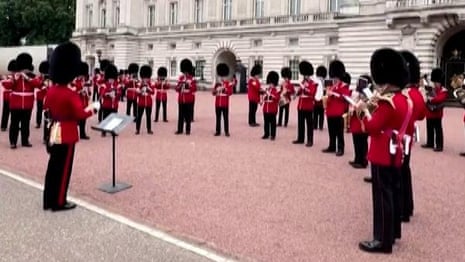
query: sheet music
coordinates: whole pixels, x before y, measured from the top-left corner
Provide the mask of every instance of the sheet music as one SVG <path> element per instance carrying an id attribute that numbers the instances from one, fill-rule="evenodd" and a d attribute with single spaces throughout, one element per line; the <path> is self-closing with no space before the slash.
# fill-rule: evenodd
<path id="1" fill-rule="evenodd" d="M 117 118 L 112 118 L 109 123 L 106 124 L 105 129 L 108 130 L 113 130 L 123 122 L 123 119 Z"/>

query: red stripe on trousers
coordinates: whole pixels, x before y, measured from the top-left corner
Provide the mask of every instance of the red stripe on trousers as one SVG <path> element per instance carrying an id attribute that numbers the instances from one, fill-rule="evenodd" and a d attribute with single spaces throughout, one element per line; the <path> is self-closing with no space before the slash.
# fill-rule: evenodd
<path id="1" fill-rule="evenodd" d="M 69 171 L 71 159 L 73 145 L 68 145 L 68 151 L 66 155 L 64 168 L 63 171 L 61 183 L 59 193 L 58 204 L 59 206 L 63 206 L 65 204 L 66 186 L 68 182 L 70 176 Z"/>

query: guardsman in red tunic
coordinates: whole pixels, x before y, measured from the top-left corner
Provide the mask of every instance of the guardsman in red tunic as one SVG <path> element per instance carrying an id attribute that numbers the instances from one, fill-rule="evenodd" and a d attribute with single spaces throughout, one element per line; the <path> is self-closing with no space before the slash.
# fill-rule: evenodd
<path id="1" fill-rule="evenodd" d="M 284 117 L 284 127 L 287 127 L 289 118 L 289 109 L 292 98 L 292 97 L 295 93 L 294 85 L 291 83 L 292 73 L 289 67 L 285 67 L 281 69 L 281 77 L 283 78 L 283 82 L 280 87 L 279 94 L 280 92 L 279 113 L 278 122 L 277 126 L 282 126 L 283 120 L 283 115 Z"/>
<path id="2" fill-rule="evenodd" d="M 194 122 L 195 120 L 194 114 L 195 112 L 195 92 L 191 95 L 193 95 L 192 112 L 191 118 L 191 122 Z M 195 67 L 192 67 L 191 75 L 194 81 L 196 81 L 195 74 L 196 70 Z"/>
<path id="3" fill-rule="evenodd" d="M 371 163 L 372 189 L 374 217 L 374 240 L 360 242 L 359 247 L 362 251 L 381 253 L 392 253 L 392 244 L 401 237 L 400 208 L 400 177 L 400 170 L 405 152 L 406 132 L 408 125 L 412 124 L 413 104 L 409 98 L 402 93 L 402 89 L 407 86 L 409 78 L 407 64 L 398 51 L 386 48 L 375 51 L 372 56 L 370 64 L 372 77 L 380 94 L 370 101 L 377 105 L 372 114 L 368 109 L 367 104 L 362 101 L 357 104 L 357 111 L 361 113 L 363 123 L 370 137 L 368 159 Z"/>
<path id="4" fill-rule="evenodd" d="M 233 90 L 233 94 L 234 93 L 238 92 L 236 91 L 238 82 L 236 75 L 237 74 L 233 74 L 231 82 Z"/>
<path id="5" fill-rule="evenodd" d="M 315 97 L 315 104 L 313 116 L 313 121 L 314 129 L 317 130 L 315 129 L 323 130 L 324 120 L 324 108 L 322 98 L 323 96 L 325 91 L 324 82 L 327 76 L 327 71 L 326 67 L 322 66 L 319 66 L 316 70 L 316 79 L 313 80 L 319 84 L 318 88 L 317 93 Z"/>
<path id="6" fill-rule="evenodd" d="M 249 126 L 254 127 L 259 126 L 259 125 L 256 121 L 256 112 L 258 108 L 258 104 L 260 103 L 260 93 L 261 87 L 260 80 L 260 76 L 262 73 L 262 67 L 259 65 L 254 65 L 250 73 L 251 76 L 248 81 L 247 86 L 248 91 L 249 109 L 249 116 L 248 118 Z"/>
<path id="7" fill-rule="evenodd" d="M 101 90 L 100 96 L 102 101 L 101 105 L 102 113 L 102 120 L 106 119 L 110 114 L 118 112 L 119 100 L 120 95 L 121 97 L 121 88 L 117 80 L 118 74 L 117 68 L 111 64 L 106 67 L 105 72 L 105 78 L 106 82 L 100 87 L 100 92 Z M 101 136 L 105 136 L 105 132 L 103 132 Z"/>
<path id="8" fill-rule="evenodd" d="M 52 80 L 55 84 L 48 91 L 44 103 L 44 110 L 48 110 L 52 122 L 49 135 L 47 141 L 47 150 L 50 156 L 46 173 L 43 197 L 43 206 L 44 210 L 61 211 L 75 208 L 76 204 L 67 201 L 67 194 L 73 163 L 75 149 L 75 145 L 79 139 L 78 136 L 78 121 L 89 117 L 97 111 L 95 107 L 100 105 L 97 102 L 84 109 L 78 94 L 69 87 L 70 83 L 78 74 L 81 62 L 81 53 L 79 49 L 75 44 L 68 43 L 57 46 L 51 57 L 50 69 L 50 75 Z"/>
<path id="9" fill-rule="evenodd" d="M 36 93 L 36 128 L 40 128 L 41 127 L 43 112 L 43 103 L 46 93 L 48 86 L 46 83 L 47 78 L 48 80 L 49 62 L 47 61 L 43 61 L 39 66 L 39 71 L 41 74 L 40 78 L 42 82 L 40 86 L 38 86 L 38 90 Z"/>
<path id="10" fill-rule="evenodd" d="M 93 93 L 92 97 L 92 101 L 98 101 L 99 99 L 99 86 L 104 83 L 104 78 L 99 68 L 95 68 L 94 70 L 94 74 L 92 78 L 92 82 L 93 88 L 92 93 Z"/>
<path id="11" fill-rule="evenodd" d="M 183 133 L 184 125 L 185 122 L 186 128 L 186 135 L 190 135 L 191 131 L 191 125 L 192 117 L 194 102 L 194 95 L 197 90 L 196 82 L 192 75 L 192 70 L 193 66 L 191 61 L 187 59 L 183 59 L 181 62 L 180 67 L 182 74 L 177 81 L 177 85 L 175 89 L 178 94 L 178 103 L 179 107 L 178 112 L 178 121 L 177 130 L 175 134 L 178 135 Z"/>
<path id="12" fill-rule="evenodd" d="M 3 81 L 10 81 L 14 76 L 17 70 L 16 69 L 16 60 L 11 60 L 8 65 L 8 70 L 10 73 L 5 80 L 2 81 L 3 97 L 3 101 L 2 114 L 1 123 L 0 125 L 1 131 L 6 131 L 8 125 L 8 121 L 10 116 L 10 110 L 9 103 L 10 99 L 11 89 L 8 89 L 3 86 Z"/>
<path id="13" fill-rule="evenodd" d="M 318 88 L 317 84 L 311 78 L 314 72 L 313 66 L 310 62 L 306 61 L 302 61 L 299 65 L 299 70 L 303 77 L 304 78 L 296 94 L 299 98 L 297 106 L 298 114 L 298 130 L 297 139 L 292 143 L 297 144 L 303 144 L 305 139 L 304 135 L 305 133 L 305 126 L 306 124 L 307 136 L 307 142 L 306 146 L 309 147 L 313 146 L 313 113 L 315 102 L 315 96 Z"/>
<path id="14" fill-rule="evenodd" d="M 137 87 L 139 82 L 138 78 L 139 70 L 139 65 L 134 63 L 132 63 L 128 66 L 128 70 L 129 76 L 126 80 L 124 84 L 126 88 L 126 94 L 127 102 L 126 111 L 126 115 L 130 116 L 131 114 L 131 109 L 132 111 L 132 115 L 136 122 L 137 114 Z"/>
<path id="15" fill-rule="evenodd" d="M 263 98 L 263 103 L 264 125 L 264 134 L 262 139 L 266 139 L 270 138 L 271 140 L 275 140 L 276 134 L 277 116 L 280 96 L 277 88 L 279 81 L 279 75 L 276 71 L 272 71 L 268 73 L 266 82 L 267 86 L 264 93 Z"/>
<path id="16" fill-rule="evenodd" d="M 344 121 L 343 116 L 347 110 L 348 105 L 344 97 L 350 96 L 349 86 L 341 80 L 345 77 L 345 66 L 341 61 L 335 60 L 330 63 L 329 70 L 329 76 L 334 80 L 334 84 L 328 88 L 327 93 L 328 98 L 327 101 L 326 114 L 328 123 L 329 141 L 329 147 L 323 150 L 324 153 L 332 153 L 336 152 L 336 156 L 342 156 L 344 153 Z"/>
<path id="17" fill-rule="evenodd" d="M 21 130 L 21 143 L 23 147 L 30 147 L 32 146 L 29 141 L 30 127 L 30 122 L 34 101 L 34 92 L 37 87 L 41 85 L 42 81 L 39 77 L 35 77 L 31 72 L 33 71 L 32 58 L 28 53 L 22 53 L 16 58 L 17 68 L 17 72 L 14 76 L 14 78 L 3 82 L 3 86 L 7 89 L 11 90 L 10 99 L 11 123 L 9 132 L 10 148 L 15 150 L 17 147 L 17 141 L 20 128 Z"/>
<path id="18" fill-rule="evenodd" d="M 87 63 L 83 62 L 80 67 L 79 71 L 79 75 L 73 82 L 73 86 L 75 90 L 80 97 L 83 108 L 87 108 L 91 97 L 91 84 L 89 80 L 89 67 Z M 91 138 L 86 134 L 86 119 L 83 119 L 78 122 L 79 128 L 80 139 L 87 140 Z"/>
<path id="19" fill-rule="evenodd" d="M 447 89 L 443 86 L 444 80 L 444 75 L 441 69 L 437 68 L 432 70 L 431 76 L 431 80 L 433 83 L 433 87 L 426 87 L 430 89 L 427 92 L 427 101 L 426 105 L 427 107 L 426 114 L 427 136 L 427 141 L 425 145 L 422 145 L 422 147 L 427 148 L 434 148 L 435 152 L 443 152 L 443 129 L 442 124 L 443 112 L 444 104 L 447 98 Z"/>
<path id="20" fill-rule="evenodd" d="M 170 85 L 167 79 L 167 70 L 165 67 L 162 67 L 158 68 L 157 73 L 158 78 L 155 84 L 156 92 L 156 104 L 155 117 L 154 121 L 158 123 L 160 109 L 160 105 L 162 105 L 163 113 L 163 120 L 164 122 L 168 122 L 167 117 L 167 92 L 170 88 Z"/>
<path id="21" fill-rule="evenodd" d="M 349 125 L 350 124 L 349 122 L 350 120 L 348 116 L 348 106 L 350 105 L 347 105 L 346 110 L 343 116 L 344 122 L 344 128 L 348 134 L 349 132 L 350 134 Z M 349 98 L 352 93 L 351 82 L 351 76 L 350 74 L 346 72 L 343 77 L 342 82 L 343 82 L 349 86 Z"/>
<path id="22" fill-rule="evenodd" d="M 147 65 L 141 66 L 140 75 L 141 80 L 138 84 L 137 92 L 138 96 L 138 103 L 136 127 L 136 135 L 140 134 L 140 130 L 141 122 L 144 110 L 146 114 L 146 125 L 148 134 L 153 134 L 151 127 L 151 115 L 153 103 L 153 96 L 155 92 L 155 87 L 153 83 L 152 83 L 150 79 L 152 75 L 152 68 Z"/>
<path id="23" fill-rule="evenodd" d="M 216 125 L 216 129 L 215 136 L 220 136 L 221 132 L 221 115 L 223 115 L 225 136 L 230 137 L 229 128 L 229 98 L 233 92 L 233 87 L 232 83 L 227 78 L 229 74 L 229 66 L 223 63 L 217 64 L 216 70 L 217 74 L 220 79 L 220 83 L 216 83 L 212 90 L 212 93 L 215 97 L 215 103 Z"/>

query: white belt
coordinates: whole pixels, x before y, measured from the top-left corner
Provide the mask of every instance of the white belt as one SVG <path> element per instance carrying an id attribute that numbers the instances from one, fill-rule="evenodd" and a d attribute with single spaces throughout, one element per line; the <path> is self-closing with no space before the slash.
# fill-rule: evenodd
<path id="1" fill-rule="evenodd" d="M 166 93 L 166 90 L 165 90 L 159 89 L 161 90 L 157 90 L 157 92 Z"/>
<path id="2" fill-rule="evenodd" d="M 227 94 L 219 94 L 216 96 L 227 96 Z"/>
<path id="3" fill-rule="evenodd" d="M 309 98 L 310 96 L 305 95 L 301 95 L 302 98 Z"/>
<path id="4" fill-rule="evenodd" d="M 13 95 L 24 96 L 34 96 L 34 93 L 28 92 L 12 92 Z"/>

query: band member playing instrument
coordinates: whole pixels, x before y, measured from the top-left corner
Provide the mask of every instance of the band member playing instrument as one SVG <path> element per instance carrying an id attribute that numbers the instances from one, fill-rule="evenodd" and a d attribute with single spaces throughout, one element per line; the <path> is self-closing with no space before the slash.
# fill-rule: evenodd
<path id="1" fill-rule="evenodd" d="M 315 96 L 317 92 L 318 84 L 313 81 L 311 77 L 313 75 L 314 71 L 313 67 L 311 63 L 307 61 L 302 61 L 299 65 L 299 71 L 302 76 L 303 74 L 303 80 L 296 92 L 297 97 L 299 98 L 297 106 L 298 114 L 298 130 L 297 139 L 292 144 L 303 144 L 304 142 L 305 125 L 306 125 L 307 135 L 307 142 L 306 146 L 309 147 L 313 146 L 313 112 L 315 101 Z"/>
<path id="2" fill-rule="evenodd" d="M 229 137 L 229 98 L 233 92 L 233 83 L 227 79 L 229 74 L 229 66 L 223 63 L 218 64 L 216 69 L 220 82 L 215 84 L 213 88 L 212 93 L 215 97 L 215 103 L 216 125 L 216 131 L 215 136 L 219 136 L 221 133 L 221 115 L 223 115 L 225 136 Z"/>
<path id="3" fill-rule="evenodd" d="M 271 140 L 275 140 L 276 134 L 276 127 L 277 121 L 276 116 L 278 112 L 278 107 L 280 96 L 277 88 L 279 81 L 279 75 L 276 71 L 272 71 L 268 73 L 266 81 L 267 86 L 263 93 L 263 104 L 264 126 L 264 134 L 262 139 L 266 139 L 270 138 Z"/>
<path id="4" fill-rule="evenodd" d="M 50 156 L 46 173 L 43 197 L 43 206 L 44 210 L 61 211 L 75 208 L 76 204 L 67 201 L 67 193 L 73 164 L 75 145 L 79 139 L 77 124 L 79 120 L 87 118 L 96 112 L 96 105 L 98 108 L 98 103 L 91 105 L 84 110 L 78 94 L 68 87 L 71 82 L 78 74 L 79 68 L 81 64 L 81 53 L 79 49 L 75 44 L 70 43 L 66 43 L 56 47 L 51 58 L 50 69 L 50 75 L 54 85 L 48 90 L 44 103 L 44 109 L 49 111 L 52 120 L 51 131 L 48 139 L 47 150 Z"/>
<path id="5" fill-rule="evenodd" d="M 348 107 L 346 107 L 346 110 L 343 116 L 344 122 L 344 130 L 348 133 L 350 133 L 349 127 L 350 125 L 349 120 L 350 122 L 350 119 L 348 115 Z M 342 82 L 343 82 L 349 86 L 349 92 L 352 93 L 353 89 L 352 87 L 351 89 L 351 76 L 350 74 L 346 72 L 343 77 Z"/>
<path id="6" fill-rule="evenodd" d="M 195 120 L 194 116 L 195 110 L 195 93 L 196 92 L 192 93 L 193 99 L 192 105 L 191 122 L 194 122 Z M 192 70 L 191 75 L 194 81 L 196 81 L 195 75 L 196 77 L 195 72 L 196 72 L 195 67 L 192 67 Z"/>
<path id="7" fill-rule="evenodd" d="M 137 87 L 139 82 L 138 78 L 139 70 L 139 65 L 134 63 L 132 63 L 128 66 L 128 70 L 129 76 L 126 80 L 124 84 L 126 88 L 127 103 L 126 110 L 126 115 L 130 116 L 131 114 L 131 109 L 132 111 L 132 115 L 136 122 L 137 114 Z"/>
<path id="8" fill-rule="evenodd" d="M 97 91 L 99 94 L 98 98 L 100 103 L 102 104 L 104 99 L 103 98 L 101 95 L 103 93 L 106 86 L 105 84 L 107 80 L 106 81 L 105 72 L 106 68 L 112 63 L 108 60 L 104 59 L 99 61 L 100 65 L 100 76 L 98 79 L 98 86 Z M 103 107 L 102 105 L 101 108 L 98 113 L 98 119 L 99 123 L 104 119 L 103 114 Z"/>
<path id="9" fill-rule="evenodd" d="M 313 113 L 313 121 L 314 129 L 317 130 L 315 129 L 323 130 L 324 120 L 324 108 L 322 98 L 325 92 L 324 82 L 327 76 L 327 69 L 323 66 L 319 66 L 316 70 L 316 76 L 317 77 L 312 80 L 319 85 L 318 86 L 317 92 L 315 96 L 315 105 Z"/>
<path id="10" fill-rule="evenodd" d="M 156 103 L 155 122 L 158 122 L 160 109 L 160 105 L 162 105 L 163 113 L 163 120 L 164 122 L 168 122 L 167 117 L 167 92 L 170 88 L 170 85 L 167 79 L 167 69 L 164 67 L 159 67 L 157 73 L 158 78 L 155 84 L 156 90 Z"/>
<path id="11" fill-rule="evenodd" d="M 92 78 L 93 89 L 92 93 L 93 93 L 92 97 L 92 101 L 97 101 L 100 99 L 99 96 L 99 86 L 104 83 L 104 78 L 99 68 L 95 68 L 94 70 L 94 74 Z"/>
<path id="12" fill-rule="evenodd" d="M 350 96 L 349 86 L 341 80 L 345 77 L 345 66 L 341 61 L 335 60 L 330 63 L 329 70 L 329 77 L 333 79 L 333 85 L 327 89 L 327 99 L 326 114 L 328 123 L 329 141 L 329 147 L 321 151 L 325 153 L 332 153 L 336 152 L 336 156 L 342 156 L 344 153 L 344 121 L 343 116 L 348 106 L 344 96 Z"/>
<path id="13" fill-rule="evenodd" d="M 283 113 L 284 115 L 284 127 L 287 127 L 289 118 L 289 111 L 290 103 L 295 92 L 294 85 L 291 83 L 292 73 L 289 67 L 284 67 L 281 71 L 281 76 L 284 80 L 280 88 L 280 95 L 279 110 L 278 125 L 276 126 L 282 126 L 283 120 Z"/>
<path id="14" fill-rule="evenodd" d="M 444 104 L 447 98 L 447 89 L 443 87 L 444 81 L 444 75 L 441 69 L 437 68 L 432 70 L 431 76 L 431 80 L 433 83 L 433 87 L 427 87 L 427 107 L 426 114 L 427 136 L 427 142 L 421 147 L 428 148 L 434 148 L 434 152 L 439 152 L 443 151 L 443 129 L 442 125 L 443 111 Z"/>
<path id="15" fill-rule="evenodd" d="M 105 67 L 105 78 L 106 82 L 100 86 L 100 95 L 102 102 L 102 110 L 101 108 L 102 114 L 102 120 L 106 119 L 111 113 L 117 113 L 118 109 L 119 102 L 119 98 L 121 95 L 121 89 L 117 81 L 118 73 L 117 68 L 111 64 Z M 107 134 L 104 132 L 102 132 L 102 136 L 105 136 Z"/>
<path id="16" fill-rule="evenodd" d="M 191 127 L 192 115 L 194 103 L 194 94 L 197 90 L 196 82 L 192 74 L 192 63 L 189 59 L 185 59 L 181 61 L 180 67 L 182 74 L 179 78 L 175 89 L 178 94 L 178 103 L 179 107 L 178 112 L 178 124 L 177 128 L 176 135 L 182 134 L 184 129 L 184 122 L 186 127 L 186 135 L 190 135 L 191 131 Z"/>
<path id="17" fill-rule="evenodd" d="M 39 65 L 40 79 L 42 80 L 42 84 L 38 86 L 38 90 L 36 93 L 36 128 L 40 128 L 41 127 L 43 112 L 43 102 L 46 92 L 47 87 L 45 84 L 45 79 L 48 78 L 49 65 L 49 61 L 44 61 Z"/>
<path id="18" fill-rule="evenodd" d="M 455 98 L 460 105 L 465 108 L 465 93 L 464 78 L 464 74 L 454 74 L 451 80 L 450 84 L 453 89 L 453 94 Z M 465 152 L 461 152 L 459 156 L 465 156 Z M 465 124 L 465 115 L 464 113 L 463 121 Z"/>
<path id="19" fill-rule="evenodd" d="M 250 73 L 251 76 L 248 81 L 247 85 L 248 91 L 249 109 L 249 113 L 248 120 L 249 126 L 254 127 L 259 126 L 259 125 L 256 121 L 256 113 L 258 106 L 260 102 L 260 93 L 261 87 L 260 80 L 260 76 L 262 73 L 262 67 L 259 65 L 254 65 Z"/>
<path id="20" fill-rule="evenodd" d="M 80 98 L 83 108 L 87 108 L 89 106 L 89 102 L 91 98 L 91 83 L 89 80 L 89 66 L 86 62 L 82 62 L 79 69 L 79 74 L 77 78 L 73 81 L 73 85 L 76 91 Z M 80 139 L 87 140 L 91 138 L 86 134 L 86 119 L 81 119 L 78 123 L 79 129 L 79 133 Z"/>
<path id="21" fill-rule="evenodd" d="M 151 114 L 152 110 L 153 100 L 152 96 L 154 95 L 155 87 L 153 83 L 152 83 L 150 79 L 152 75 L 152 69 L 149 65 L 145 65 L 141 67 L 140 73 L 141 81 L 139 82 L 137 91 L 138 97 L 137 101 L 138 101 L 136 128 L 136 135 L 140 134 L 140 130 L 141 122 L 144 110 L 146 114 L 146 125 L 148 134 L 153 134 L 151 127 Z"/>
<path id="22" fill-rule="evenodd" d="M 16 72 L 17 72 L 16 67 L 16 60 L 11 60 L 8 65 L 7 69 L 10 73 L 5 80 L 2 81 L 3 97 L 3 101 L 2 114 L 1 123 L 0 125 L 1 131 L 6 131 L 8 125 L 8 121 L 10 116 L 10 108 L 9 103 L 10 105 L 10 99 L 11 89 L 8 89 L 3 86 L 3 81 L 9 80 L 13 79 Z"/>
<path id="23" fill-rule="evenodd" d="M 237 93 L 238 92 L 237 89 L 238 80 L 237 79 L 236 74 L 233 74 L 231 82 L 232 82 L 233 93 Z"/>
<path id="24" fill-rule="evenodd" d="M 370 137 L 370 143 L 368 155 L 368 159 L 371 163 L 372 187 L 374 218 L 374 239 L 370 241 L 363 241 L 359 243 L 359 248 L 365 252 L 392 253 L 392 246 L 396 239 L 401 237 L 400 227 L 399 174 L 403 156 L 405 152 L 404 142 L 406 138 L 405 133 L 408 125 L 413 123 L 412 118 L 413 106 L 411 100 L 401 92 L 408 82 L 408 69 L 405 61 L 397 51 L 387 48 L 375 51 L 370 61 L 371 73 L 380 93 L 368 103 L 374 103 L 378 106 L 371 113 L 366 102 L 360 101 L 357 105 L 357 111 L 361 113 L 363 123 Z"/>

